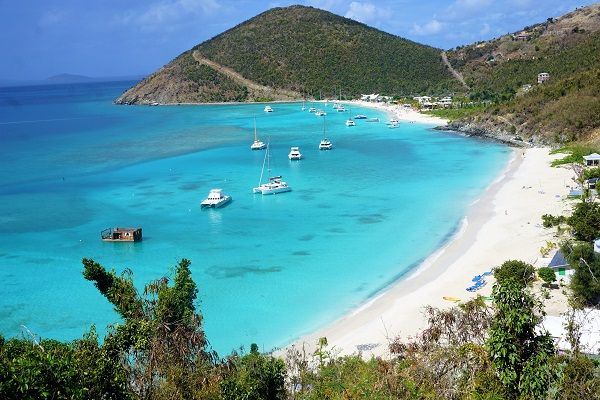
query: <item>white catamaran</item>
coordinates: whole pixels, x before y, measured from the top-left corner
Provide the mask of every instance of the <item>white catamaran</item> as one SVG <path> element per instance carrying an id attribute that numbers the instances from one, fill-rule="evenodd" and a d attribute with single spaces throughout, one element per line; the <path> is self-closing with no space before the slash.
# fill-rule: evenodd
<path id="1" fill-rule="evenodd" d="M 258 186 L 253 189 L 253 193 L 260 193 L 263 195 L 267 195 L 281 193 L 291 191 L 291 187 L 288 186 L 287 183 L 282 180 L 282 176 L 277 176 L 269 177 L 267 182 L 264 183 L 262 182 L 265 168 L 265 164 L 267 164 L 267 171 L 270 175 L 270 165 L 269 144 L 267 144 L 266 150 Z"/>
<path id="2" fill-rule="evenodd" d="M 254 141 L 251 145 L 251 150 L 261 150 L 267 147 L 267 145 L 265 143 L 258 139 L 257 135 L 256 126 L 256 118 L 254 118 Z"/>

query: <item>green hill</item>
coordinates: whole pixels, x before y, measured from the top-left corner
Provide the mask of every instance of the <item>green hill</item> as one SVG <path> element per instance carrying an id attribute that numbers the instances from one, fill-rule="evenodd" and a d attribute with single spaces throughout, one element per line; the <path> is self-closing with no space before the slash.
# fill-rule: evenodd
<path id="1" fill-rule="evenodd" d="M 120 97 L 117 102 L 122 103 L 240 101 L 252 101 L 270 99 L 285 99 L 339 95 L 341 90 L 343 96 L 356 96 L 362 93 L 378 93 L 392 95 L 424 93 L 442 93 L 461 89 L 460 85 L 447 70 L 440 57 L 440 50 L 409 41 L 325 11 L 303 5 L 271 9 L 187 51 Z"/>
<path id="2" fill-rule="evenodd" d="M 448 52 L 448 59 L 455 69 L 459 70 L 471 87 L 471 99 L 492 102 L 482 114 L 457 121 L 456 125 L 471 125 L 489 130 L 499 130 L 541 143 L 559 143 L 577 140 L 595 140 L 600 123 L 600 4 L 578 9 L 557 19 L 550 18 L 543 23 L 527 27 L 523 31 L 492 40 L 467 46 Z M 550 79 L 542 84 L 536 83 L 540 72 L 550 73 Z M 528 90 L 523 85 L 532 85 Z"/>

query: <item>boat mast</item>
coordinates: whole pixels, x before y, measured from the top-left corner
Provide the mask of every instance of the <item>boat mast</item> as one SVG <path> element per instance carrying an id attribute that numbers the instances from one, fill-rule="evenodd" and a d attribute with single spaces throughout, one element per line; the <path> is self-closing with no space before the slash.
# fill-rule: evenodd
<path id="1" fill-rule="evenodd" d="M 256 119 L 254 115 L 254 140 L 256 143 L 257 139 L 256 123 Z"/>
<path id="2" fill-rule="evenodd" d="M 267 160 L 267 159 L 269 152 L 269 148 L 270 144 L 268 141 L 267 147 L 263 161 L 263 163 L 259 180 L 258 186 L 260 186 L 262 184 L 262 180 L 264 171 L 265 163 Z"/>

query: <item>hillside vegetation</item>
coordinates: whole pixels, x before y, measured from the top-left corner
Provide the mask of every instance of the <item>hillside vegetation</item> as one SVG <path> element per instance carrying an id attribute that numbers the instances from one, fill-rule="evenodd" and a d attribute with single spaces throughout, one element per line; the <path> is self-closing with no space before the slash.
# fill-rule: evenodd
<path id="1" fill-rule="evenodd" d="M 600 126 L 600 5 L 593 5 L 575 11 L 557 19 L 550 18 L 543 23 L 528 27 L 522 31 L 493 40 L 456 49 L 448 53 L 449 62 L 461 72 L 472 89 L 470 98 L 491 103 L 483 113 L 454 122 L 455 127 L 501 131 L 540 143 L 559 143 L 577 140 L 595 140 Z M 550 79 L 542 84 L 537 84 L 537 75 L 542 72 L 550 73 Z M 529 90 L 524 90 L 523 85 L 533 85 Z"/>
<path id="2" fill-rule="evenodd" d="M 340 95 L 346 97 L 373 92 L 391 95 L 403 95 L 461 90 L 461 84 L 454 79 L 442 61 L 440 50 L 403 39 L 328 12 L 303 5 L 271 9 L 187 51 L 120 97 L 117 103 L 152 103 L 235 101 L 255 101 L 261 99 L 283 99 Z M 223 72 L 226 68 L 264 88 L 256 89 Z M 223 67 L 217 70 L 199 62 L 200 58 Z"/>

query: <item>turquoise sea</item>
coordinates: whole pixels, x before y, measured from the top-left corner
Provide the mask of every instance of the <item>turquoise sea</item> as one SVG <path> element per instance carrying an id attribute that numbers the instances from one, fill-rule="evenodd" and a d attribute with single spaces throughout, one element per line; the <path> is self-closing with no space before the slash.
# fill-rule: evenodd
<path id="1" fill-rule="evenodd" d="M 111 101 L 134 82 L 106 83 L 0 88 L 0 333 L 8 337 L 22 335 L 22 324 L 39 337 L 67 340 L 78 338 L 94 323 L 102 334 L 118 318 L 108 303 L 82 275 L 81 258 L 89 257 L 114 270 L 132 269 L 137 287 L 171 272 L 181 257 L 190 259 L 209 342 L 221 354 L 255 341 L 265 351 L 285 344 L 345 314 L 396 281 L 451 237 L 470 205 L 505 167 L 511 152 L 506 147 L 431 129 L 424 125 L 403 123 L 396 130 L 386 127 L 387 115 L 371 109 L 352 108 L 348 114 L 324 107 L 327 134 L 335 146 L 333 151 L 318 151 L 324 119 L 301 110 L 301 104 L 273 104 L 274 112 L 267 115 L 260 104 L 184 106 L 115 106 Z M 273 196 L 253 195 L 252 188 L 258 183 L 264 152 L 250 150 L 255 115 L 259 137 L 270 140 L 272 173 L 282 175 L 294 190 Z M 145 240 L 134 244 L 101 242 L 100 230 L 117 226 L 142 226 Z M 199 204 L 211 188 L 221 188 L 234 199 L 223 209 L 201 211 Z M 354 128 L 343 125 L 350 113 L 380 118 L 381 123 L 358 121 Z M 292 163 L 286 158 L 290 146 L 299 146 L 306 159 Z"/>

